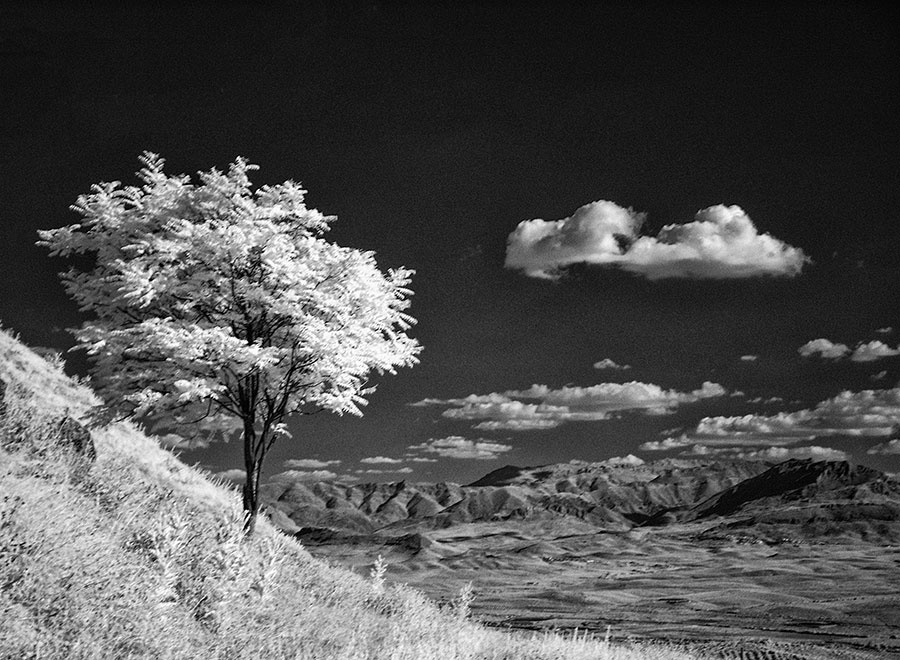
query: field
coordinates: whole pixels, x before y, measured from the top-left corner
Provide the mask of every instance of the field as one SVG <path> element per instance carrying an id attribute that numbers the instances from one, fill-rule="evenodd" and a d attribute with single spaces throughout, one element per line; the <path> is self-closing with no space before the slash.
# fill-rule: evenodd
<path id="1" fill-rule="evenodd" d="M 470 524 L 427 533 L 433 543 L 415 554 L 391 544 L 382 549 L 389 560 L 388 578 L 416 587 L 439 601 L 449 599 L 466 582 L 472 581 L 476 597 L 471 609 L 478 619 L 493 626 L 532 629 L 574 629 L 604 631 L 611 625 L 613 639 L 666 640 L 711 657 L 736 658 L 867 660 L 900 656 L 900 548 L 847 540 L 814 543 L 789 539 L 775 545 L 745 535 L 708 533 L 710 523 L 605 533 L 573 527 L 565 530 L 507 522 Z M 305 542 L 311 553 L 362 570 L 374 550 L 369 544 Z"/>

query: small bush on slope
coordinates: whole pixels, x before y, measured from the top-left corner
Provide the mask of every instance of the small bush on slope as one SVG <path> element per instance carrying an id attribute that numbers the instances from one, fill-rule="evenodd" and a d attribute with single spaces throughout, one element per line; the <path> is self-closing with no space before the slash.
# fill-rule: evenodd
<path id="1" fill-rule="evenodd" d="M 0 658 L 189 658 L 416 659 L 490 658 L 497 659 L 601 658 L 615 660 L 688 657 L 670 649 L 620 648 L 590 638 L 566 639 L 557 635 L 517 636 L 491 631 L 439 609 L 418 592 L 397 585 L 378 589 L 361 577 L 312 559 L 299 544 L 264 525 L 253 539 L 243 537 L 241 505 L 236 495 L 207 481 L 128 424 L 93 433 L 99 458 L 85 474 L 83 462 L 54 441 L 54 430 L 62 414 L 80 415 L 94 401 L 88 391 L 67 381 L 59 366 L 44 362 L 5 334 L 0 332 L 0 376 L 9 384 L 6 411 L 0 426 Z"/>

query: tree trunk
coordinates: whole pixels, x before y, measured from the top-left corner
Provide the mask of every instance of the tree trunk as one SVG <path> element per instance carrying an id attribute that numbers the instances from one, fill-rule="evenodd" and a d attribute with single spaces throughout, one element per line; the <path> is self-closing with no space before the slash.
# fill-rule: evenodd
<path id="1" fill-rule="evenodd" d="M 252 424 L 245 421 L 243 437 L 244 445 L 244 456 L 246 479 L 243 489 L 243 506 L 246 516 L 244 527 L 245 535 L 250 536 L 254 535 L 259 508 L 258 488 L 263 456 L 260 450 L 260 445 L 263 438 L 258 438 Z"/>

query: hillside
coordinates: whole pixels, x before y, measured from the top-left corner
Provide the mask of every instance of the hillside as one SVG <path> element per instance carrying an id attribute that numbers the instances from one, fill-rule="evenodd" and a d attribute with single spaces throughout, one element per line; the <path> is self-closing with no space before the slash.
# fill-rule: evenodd
<path id="1" fill-rule="evenodd" d="M 469 619 L 470 592 L 462 589 L 451 603 L 441 608 L 413 589 L 394 583 L 394 567 L 383 565 L 367 577 L 379 552 L 368 558 L 362 576 L 313 559 L 301 545 L 264 522 L 253 539 L 243 537 L 239 499 L 234 492 L 182 463 L 133 425 L 122 423 L 89 432 L 78 422 L 96 399 L 86 386 L 66 378 L 59 362 L 43 360 L 6 332 L 0 332 L 0 493 L 0 658 L 285 658 L 314 659 L 591 658 L 637 660 L 696 657 L 667 646 L 614 645 L 589 635 L 511 634 L 488 629 Z"/>

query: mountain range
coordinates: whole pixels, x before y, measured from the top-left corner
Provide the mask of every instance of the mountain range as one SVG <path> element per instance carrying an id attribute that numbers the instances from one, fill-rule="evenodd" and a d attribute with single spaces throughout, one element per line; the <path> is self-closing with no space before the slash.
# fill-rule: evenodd
<path id="1" fill-rule="evenodd" d="M 575 522 L 611 532 L 703 521 L 715 522 L 717 528 L 729 527 L 781 538 L 789 526 L 791 535 L 812 538 L 824 535 L 848 534 L 889 541 L 900 539 L 900 482 L 876 470 L 842 461 L 790 460 L 779 464 L 745 461 L 711 461 L 668 459 L 647 463 L 635 459 L 590 463 L 580 461 L 530 468 L 504 466 L 465 486 L 453 483 L 367 483 L 305 482 L 277 476 L 260 491 L 274 522 L 284 530 L 312 542 L 371 535 L 387 538 L 415 533 L 427 537 L 429 532 L 469 523 L 538 522 L 562 528 Z"/>
<path id="2" fill-rule="evenodd" d="M 504 466 L 467 485 L 448 483 L 352 483 L 300 481 L 288 473 L 276 476 L 260 492 L 273 523 L 301 540 L 311 554 L 366 575 L 380 554 L 388 564 L 387 579 L 407 583 L 440 602 L 452 601 L 460 589 L 474 588 L 473 614 L 486 624 L 513 628 L 587 630 L 639 639 L 682 639 L 690 649 L 717 658 L 815 658 L 819 660 L 869 660 L 900 655 L 900 481 L 879 471 L 841 461 L 790 460 L 779 464 L 745 461 L 668 459 L 650 462 L 628 457 L 594 464 L 580 461 L 535 467 Z"/>

